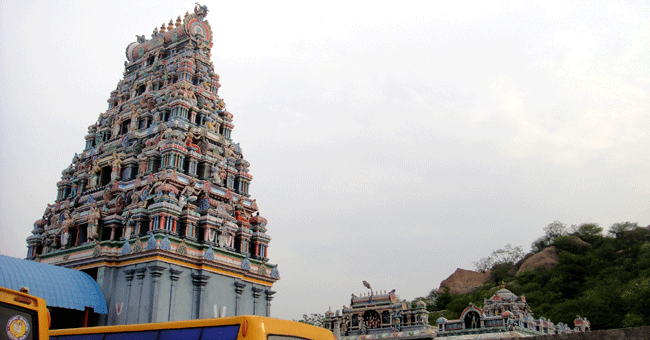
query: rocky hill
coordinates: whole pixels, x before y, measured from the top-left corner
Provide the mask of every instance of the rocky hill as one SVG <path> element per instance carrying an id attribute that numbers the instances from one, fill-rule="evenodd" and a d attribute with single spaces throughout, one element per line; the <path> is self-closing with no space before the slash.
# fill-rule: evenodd
<path id="1" fill-rule="evenodd" d="M 466 294 L 473 291 L 482 285 L 488 280 L 490 279 L 490 272 L 482 273 L 474 271 L 458 268 L 455 272 L 446 279 L 442 281 L 438 290 L 439 294 L 443 292 L 447 286 L 450 290 L 450 293 L 455 294 Z"/>
<path id="2" fill-rule="evenodd" d="M 448 287 L 451 294 L 466 294 L 475 290 L 487 282 L 491 279 L 491 270 L 484 273 L 458 268 L 457 270 L 446 279 L 441 282 L 438 292 L 441 293 Z M 555 267 L 558 262 L 558 250 L 554 247 L 549 247 L 538 253 L 527 256 L 519 263 L 509 270 L 512 274 L 519 274 L 523 272 L 540 268 L 544 270 L 549 270 Z"/>
<path id="3" fill-rule="evenodd" d="M 526 271 L 535 269 L 540 268 L 545 270 L 549 270 L 553 268 L 557 265 L 558 261 L 558 253 L 556 247 L 549 247 L 538 253 L 526 258 L 521 264 L 518 269 L 516 273 L 518 275 Z"/>
<path id="4" fill-rule="evenodd" d="M 470 302 L 480 305 L 483 300 L 493 295 L 495 290 L 503 284 L 517 296 L 524 295 L 535 315 L 544 317 L 556 323 L 571 324 L 577 315 L 588 317 L 593 330 L 645 326 L 650 325 L 650 240 L 650 227 L 640 227 L 635 222 L 614 223 L 605 236 L 603 229 L 593 222 L 568 228 L 548 228 L 547 234 L 533 243 L 533 252 L 517 262 L 496 262 L 486 272 L 458 269 L 440 284 L 429 309 L 436 317 L 457 318 Z M 560 223 L 553 223 L 554 227 Z"/>

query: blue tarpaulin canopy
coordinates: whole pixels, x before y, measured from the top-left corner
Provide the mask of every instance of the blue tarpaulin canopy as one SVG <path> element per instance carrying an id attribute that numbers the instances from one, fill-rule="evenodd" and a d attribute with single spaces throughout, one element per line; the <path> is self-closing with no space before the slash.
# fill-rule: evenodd
<path id="1" fill-rule="evenodd" d="M 52 265 L 0 255 L 0 286 L 18 291 L 21 287 L 28 287 L 30 294 L 44 299 L 49 306 L 80 310 L 84 311 L 86 307 L 92 307 L 96 313 L 107 314 L 107 308 L 105 298 L 99 286 L 90 275 L 80 271 Z"/>

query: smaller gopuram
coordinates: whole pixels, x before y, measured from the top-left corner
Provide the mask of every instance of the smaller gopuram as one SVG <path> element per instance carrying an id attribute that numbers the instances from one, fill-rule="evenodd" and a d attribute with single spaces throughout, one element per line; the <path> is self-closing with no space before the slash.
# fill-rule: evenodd
<path id="1" fill-rule="evenodd" d="M 573 333 L 590 331 L 590 324 L 588 320 L 579 316 L 574 320 L 575 328 L 571 329 L 568 325 L 561 323 L 556 324 L 543 317 L 535 319 L 524 295 L 518 296 L 505 288 L 505 284 L 490 298 L 484 300 L 484 307 L 480 308 L 472 303 L 463 310 L 459 319 L 451 320 L 441 317 L 436 321 L 437 328 L 429 325 L 429 314 L 423 301 L 416 302 L 414 308 L 410 308 L 406 300 L 400 300 L 393 290 L 389 292 L 373 292 L 368 283 L 364 281 L 364 285 L 372 291 L 359 296 L 352 294 L 350 305 L 334 312 L 330 310 L 325 313 L 325 323 L 324 327 L 332 331 L 338 340 L 368 340 L 390 338 L 426 339 L 443 338 L 451 340 L 472 339 L 502 339 Z"/>
<path id="2" fill-rule="evenodd" d="M 438 329 L 437 331 L 438 337 L 445 337 L 449 339 L 465 338 L 471 335 L 473 339 L 488 339 L 522 337 L 580 332 L 590 331 L 590 322 L 585 318 L 577 317 L 574 323 L 576 328 L 572 329 L 567 325 L 560 323 L 556 324 L 543 317 L 535 319 L 531 310 L 526 301 L 525 296 L 518 296 L 506 288 L 503 283 L 501 289 L 488 299 L 484 299 L 484 307 L 480 308 L 471 303 L 461 314 L 460 318 L 456 320 L 448 320 L 442 317 L 437 320 Z"/>
<path id="3" fill-rule="evenodd" d="M 426 305 L 423 301 L 418 301 L 415 308 L 409 308 L 408 303 L 398 297 L 394 289 L 389 292 L 371 292 L 359 295 L 352 294 L 349 307 L 343 306 L 342 310 L 335 313 L 330 310 L 325 313 L 325 327 L 333 332 L 337 339 L 355 340 L 360 339 L 402 338 L 427 339 L 433 339 L 436 335 L 435 328 L 429 325 Z"/>

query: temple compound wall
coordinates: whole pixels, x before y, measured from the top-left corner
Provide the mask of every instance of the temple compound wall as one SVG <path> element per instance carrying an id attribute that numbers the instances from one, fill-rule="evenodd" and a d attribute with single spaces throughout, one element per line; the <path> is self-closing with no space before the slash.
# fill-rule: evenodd
<path id="1" fill-rule="evenodd" d="M 624 328 L 618 329 L 600 330 L 589 332 L 574 333 L 555 335 L 551 335 L 535 336 L 528 339 L 533 340 L 650 340 L 650 326 L 643 326 L 641 327 Z"/>
<path id="2" fill-rule="evenodd" d="M 574 322 L 574 328 L 561 322 L 557 324 L 543 317 L 536 319 L 526 301 L 525 296 L 518 296 L 505 288 L 505 282 L 501 288 L 490 299 L 485 299 L 483 307 L 476 306 L 472 303 L 462 311 L 460 318 L 455 320 L 449 320 L 443 317 L 439 318 L 436 322 L 438 326 L 438 337 L 448 337 L 470 335 L 483 335 L 487 337 L 495 333 L 515 333 L 522 337 L 550 334 L 563 334 L 589 332 L 591 328 L 590 322 L 585 318 L 577 316 Z"/>
<path id="3" fill-rule="evenodd" d="M 332 312 L 331 310 L 325 313 L 325 327 L 332 331 L 337 339 L 350 340 L 371 340 L 388 338 L 409 339 L 432 339 L 437 338 L 452 339 L 495 339 L 581 333 L 590 332 L 590 323 L 586 318 L 576 317 L 573 329 L 562 323 L 555 324 L 543 317 L 535 320 L 524 296 L 518 296 L 505 288 L 505 283 L 490 299 L 485 299 L 483 308 L 471 304 L 463 310 L 459 319 L 449 320 L 443 317 L 436 320 L 437 328 L 429 325 L 429 314 L 423 301 L 417 301 L 415 308 L 410 308 L 405 300 L 400 301 L 394 290 L 377 294 L 373 292 L 359 296 L 352 295 L 350 307 L 344 306 L 340 311 Z"/>
<path id="4" fill-rule="evenodd" d="M 269 245 L 271 238 L 266 232 L 268 221 L 260 215 L 256 200 L 251 198 L 249 192 L 252 176 L 240 145 L 232 140 L 233 116 L 217 93 L 221 85 L 211 60 L 212 29 L 206 18 L 208 7 L 197 4 L 193 11 L 155 29 L 148 40 L 144 35 L 126 47 L 125 73 L 108 99 L 108 107 L 88 128 L 83 150 L 74 154 L 70 165 L 63 170 L 55 202 L 48 205 L 27 239 L 28 259 L 80 270 L 90 274 L 100 285 L 107 301 L 108 316 L 93 316 L 98 325 L 124 324 L 251 314 L 271 316 L 272 285 L 280 278 L 277 265 L 269 263 Z"/>

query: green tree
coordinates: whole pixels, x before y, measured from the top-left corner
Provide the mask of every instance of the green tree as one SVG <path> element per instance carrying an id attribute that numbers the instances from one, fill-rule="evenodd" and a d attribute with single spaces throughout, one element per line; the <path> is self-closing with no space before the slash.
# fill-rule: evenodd
<path id="1" fill-rule="evenodd" d="M 493 251 L 490 256 L 483 258 L 476 262 L 474 264 L 476 270 L 483 273 L 491 269 L 496 265 L 510 264 L 514 264 L 518 261 L 523 258 L 525 254 L 522 246 L 514 247 L 508 243 L 504 248 Z"/>
<path id="2" fill-rule="evenodd" d="M 532 252 L 535 253 L 539 252 L 548 247 L 552 245 L 552 244 L 558 236 L 568 235 L 568 230 L 566 224 L 559 221 L 555 221 L 548 224 L 544 229 L 545 235 L 536 240 L 532 245 Z"/>
<path id="3" fill-rule="evenodd" d="M 493 284 L 498 285 L 503 281 L 510 281 L 514 275 L 509 274 L 510 270 L 514 267 L 514 263 L 508 262 L 510 263 L 496 264 L 490 269 L 490 279 Z"/>
<path id="4" fill-rule="evenodd" d="M 453 298 L 449 287 L 444 287 L 443 292 L 438 294 L 438 295 L 435 302 L 436 310 L 442 310 L 446 309 L 448 304 L 452 301 Z"/>
<path id="5" fill-rule="evenodd" d="M 309 315 L 305 314 L 303 314 L 302 320 L 296 320 L 299 322 L 308 324 L 320 327 L 324 327 L 325 321 L 325 315 L 323 314 L 319 314 L 313 313 Z"/>
<path id="6" fill-rule="evenodd" d="M 569 236 L 559 236 L 554 240 L 553 244 L 557 249 L 569 251 L 572 253 L 582 253 L 589 248 L 589 244 L 584 242 L 582 239 L 575 235 Z"/>
<path id="7" fill-rule="evenodd" d="M 603 236 L 602 231 L 603 233 L 603 228 L 596 223 L 586 223 L 578 226 L 574 234 L 584 241 L 593 245 L 593 244 L 602 240 Z"/>
<path id="8" fill-rule="evenodd" d="M 461 312 L 471 302 L 480 306 L 483 300 L 495 292 L 499 288 L 494 286 L 496 280 L 509 282 L 507 288 L 517 295 L 525 295 L 527 301 L 537 318 L 543 316 L 555 323 L 562 322 L 572 325 L 576 315 L 587 317 L 593 330 L 650 325 L 650 251 L 650 229 L 639 227 L 637 223 L 626 222 L 613 224 L 608 233 L 616 237 L 603 236 L 603 228 L 594 223 L 586 223 L 574 226 L 569 230 L 561 222 L 552 222 L 545 230 L 545 235 L 539 239 L 542 247 L 555 246 L 558 252 L 557 264 L 553 268 L 544 270 L 540 268 L 521 273 L 513 277 L 509 273 L 509 265 L 494 265 L 494 259 L 483 260 L 492 265 L 488 267 L 492 277 L 491 286 L 484 286 L 471 293 L 458 295 L 452 294 L 446 289 L 435 297 L 436 318 L 442 315 L 449 319 L 460 317 Z"/>
<path id="9" fill-rule="evenodd" d="M 638 224 L 637 223 L 627 222 L 623 222 L 619 223 L 615 223 L 610 227 L 609 232 L 611 234 L 617 237 L 620 237 L 623 233 L 634 230 L 634 229 L 638 228 Z"/>
<path id="10" fill-rule="evenodd" d="M 555 221 L 553 222 L 548 224 L 544 229 L 546 237 L 549 237 L 550 239 L 554 239 L 558 237 L 558 236 L 567 235 L 568 233 L 567 225 L 559 221 Z"/>

